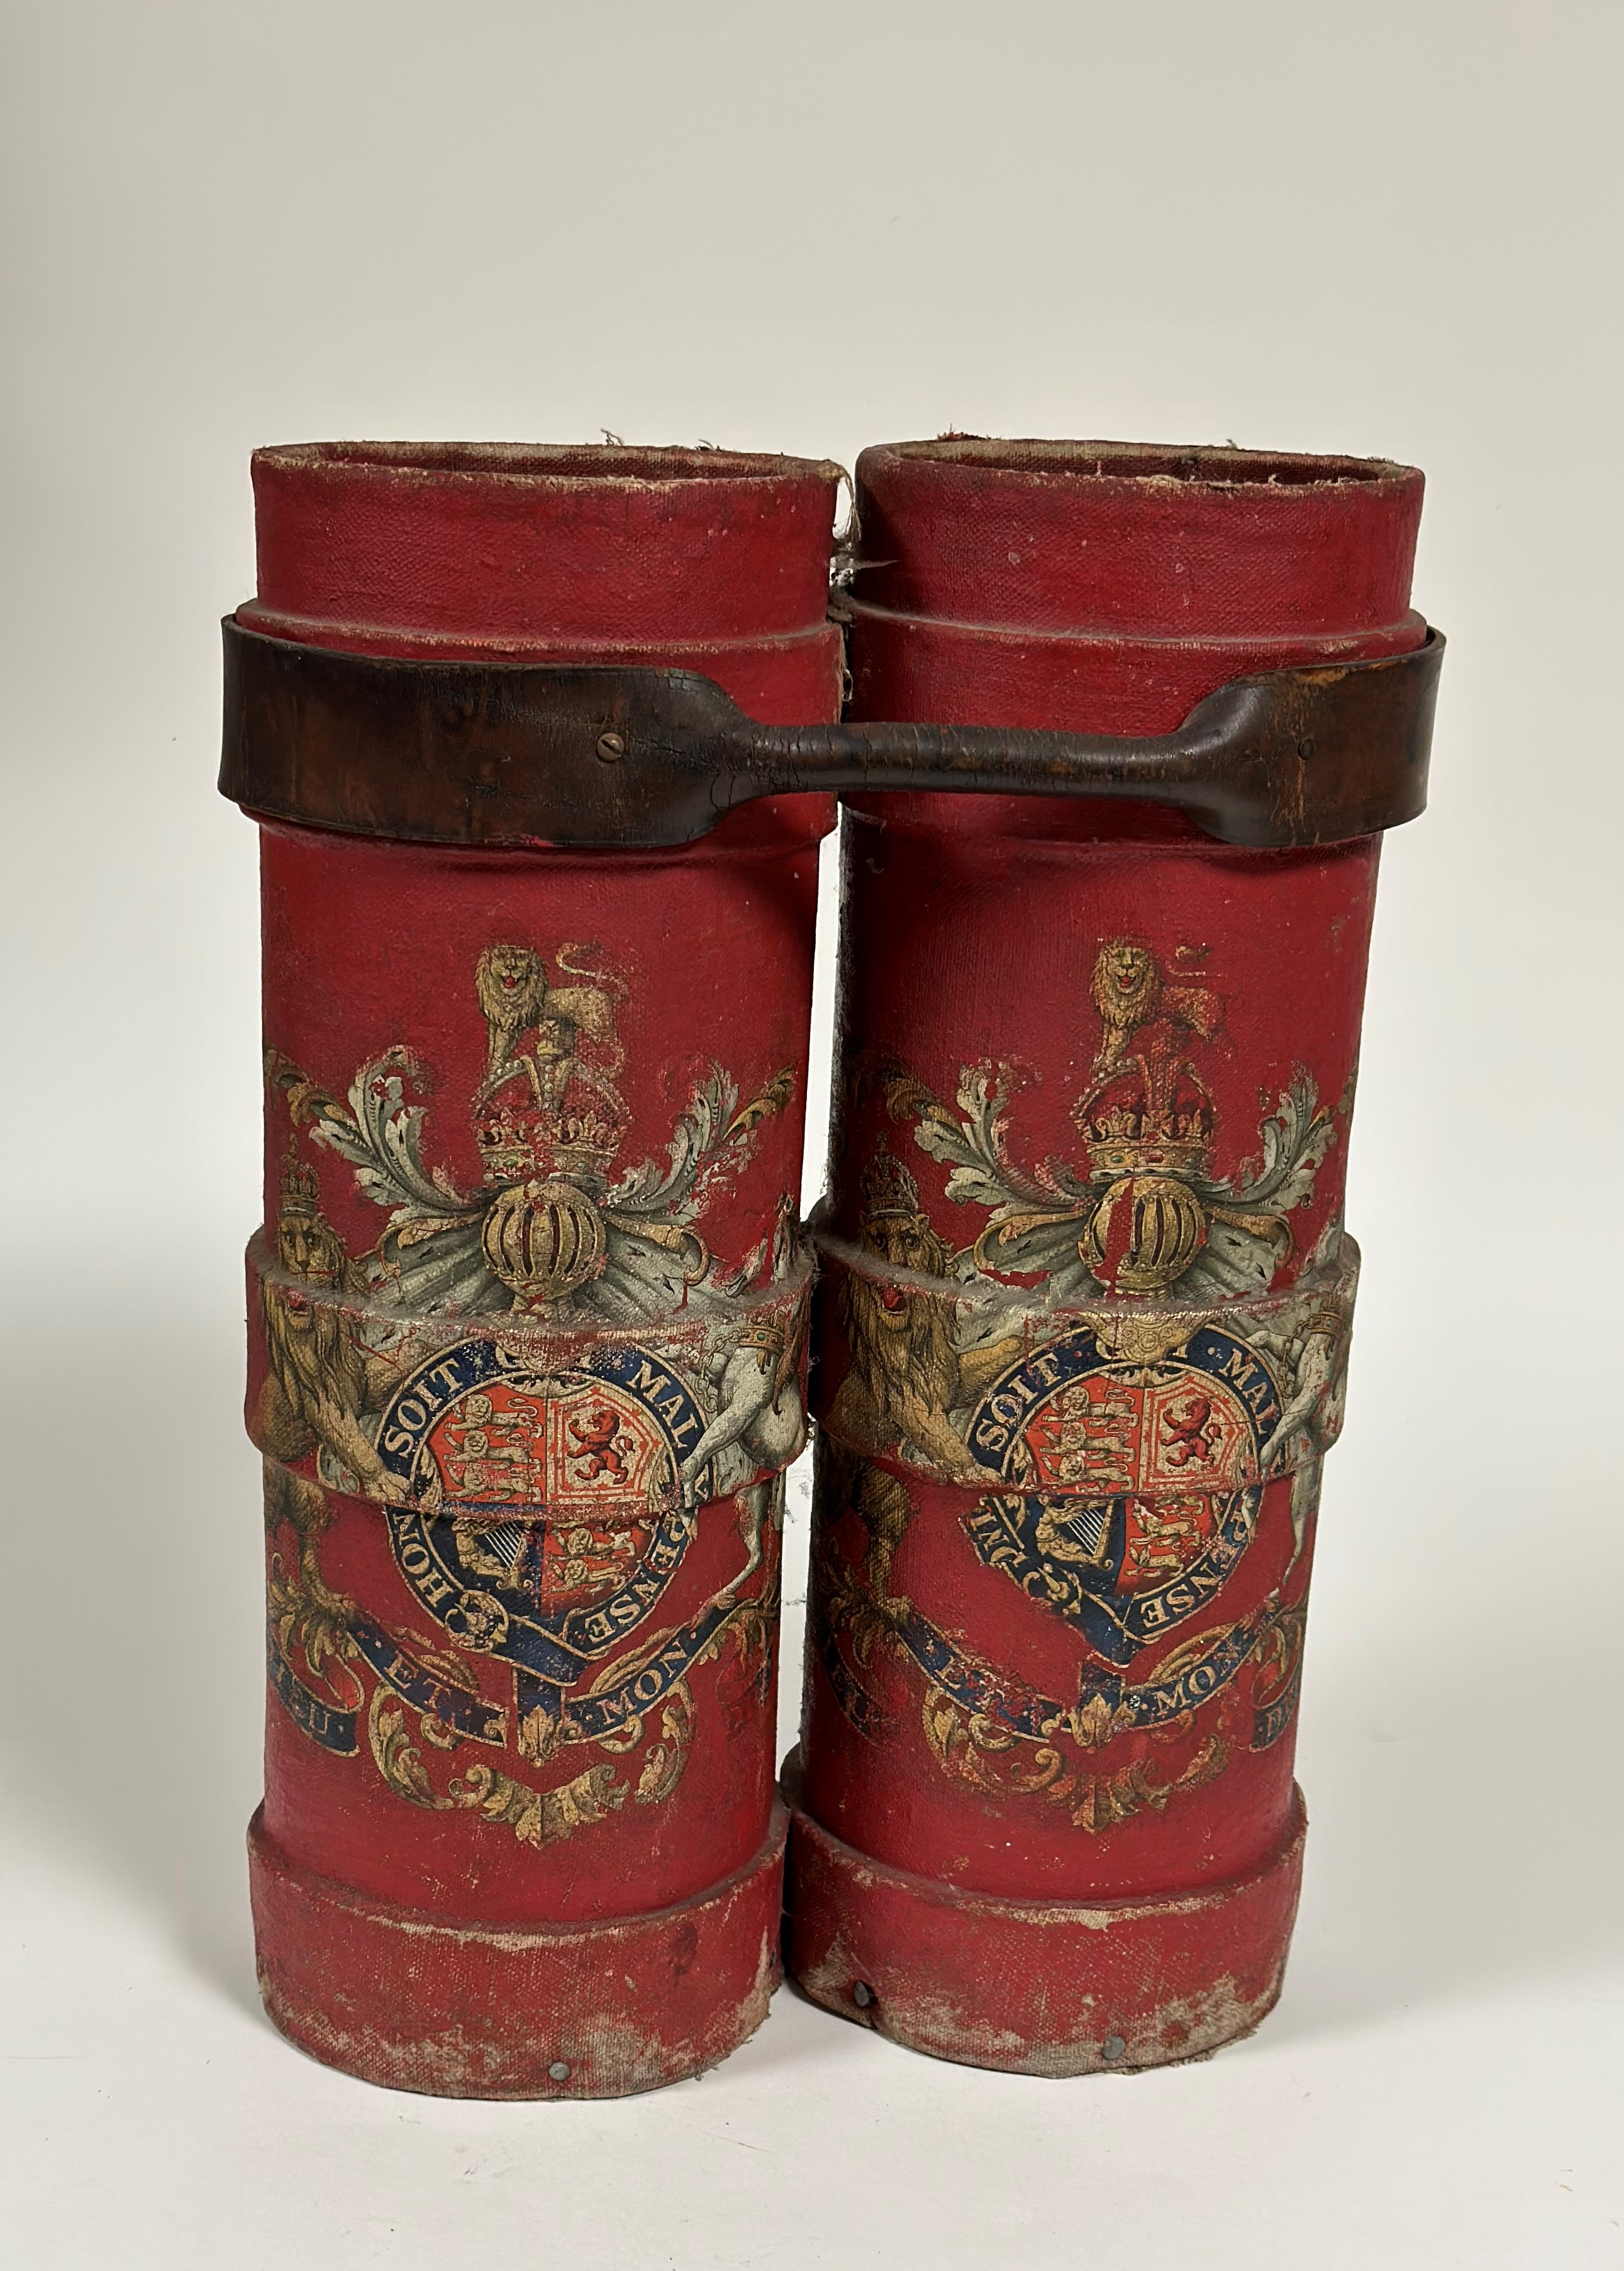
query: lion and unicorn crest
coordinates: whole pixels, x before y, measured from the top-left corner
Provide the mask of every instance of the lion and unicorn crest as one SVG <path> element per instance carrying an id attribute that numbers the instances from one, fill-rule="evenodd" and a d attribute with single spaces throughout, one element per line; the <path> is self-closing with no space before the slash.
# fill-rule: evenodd
<path id="1" fill-rule="evenodd" d="M 808 1272 L 787 1191 L 756 1247 L 729 1265 L 698 1227 L 794 1091 L 786 1068 L 747 1098 L 719 1063 L 694 1077 L 663 1154 L 622 1164 L 634 1118 L 620 1089 L 628 984 L 587 948 L 497 942 L 479 956 L 472 991 L 487 1034 L 484 1071 L 470 1103 L 482 1175 L 473 1189 L 425 1157 L 428 1068 L 405 1046 L 363 1063 L 341 1100 L 273 1049 L 266 1067 L 291 1115 L 273 1247 L 260 1270 L 267 1363 L 253 1430 L 267 1457 L 267 1519 L 294 1532 L 294 1564 L 273 1557 L 272 1684 L 304 1730 L 338 1750 L 359 1739 L 332 1687 L 375 1665 L 367 1732 L 384 1781 L 415 1805 L 475 1806 L 536 1843 L 601 1817 L 627 1791 L 602 1764 L 545 1791 L 485 1766 L 437 1791 L 421 1750 L 499 1739 L 460 1659 L 495 1655 L 512 1665 L 519 1754 L 536 1765 L 570 1744 L 648 1752 L 636 1798 L 655 1803 L 675 1786 L 693 1723 L 688 1674 L 731 1637 L 765 1670 L 772 1583 L 785 1466 L 802 1444 Z M 1267 1298 L 1335 1129 L 1300 1068 L 1261 1127 L 1258 1159 L 1226 1178 L 1211 1167 L 1218 1113 L 1196 1054 L 1221 1038 L 1218 994 L 1131 940 L 1099 948 L 1091 985 L 1101 1036 L 1087 1087 L 1072 1109 L 1087 1163 L 1017 1161 L 1009 1132 L 1017 1076 L 991 1063 L 963 1069 L 954 1113 L 903 1068 L 881 1072 L 885 1104 L 984 1225 L 957 1251 L 933 1226 L 911 1169 L 883 1145 L 864 1174 L 860 1238 L 837 1293 L 852 1361 L 829 1406 L 829 1471 L 868 1530 L 860 1605 L 823 1571 L 824 1639 L 842 1615 L 872 1619 L 931 1664 L 938 1724 L 991 1724 L 987 1667 L 953 1701 L 950 1649 L 891 1588 L 891 1562 L 913 1508 L 888 1455 L 977 1487 L 976 1550 L 1071 1620 L 1106 1662 L 1122 1665 L 1177 1610 L 1178 1587 L 1227 1567 L 1249 1542 L 1260 1477 L 1290 1467 L 1298 1552 L 1339 1405 L 1350 1292 Z M 322 1485 L 383 1501 L 399 1569 L 452 1649 L 407 1653 L 323 1581 L 317 1545 L 332 1518 Z M 743 1565 L 684 1627 L 642 1630 L 688 1550 L 702 1504 L 730 1496 L 737 1509 Z M 324 1210 L 304 1130 L 385 1217 L 373 1247 L 352 1253 Z M 1128 1693 L 1087 1684 L 1075 1703 L 1008 1703 L 1013 1732 L 1127 1724 Z M 1340 1226 L 1330 1225 L 1300 1282 L 1310 1288 L 1337 1277 Z M 1035 1348 L 1032 1304 L 1090 1323 Z M 1261 1628 L 1222 1641 L 1236 1664 L 1280 1637 Z M 658 1740 L 644 1734 L 651 1680 L 664 1697 Z"/>
<path id="2" fill-rule="evenodd" d="M 855 1391 L 871 1405 L 864 1436 L 880 1426 L 900 1448 L 965 1482 L 985 1478 L 967 1430 L 980 1391 L 1031 1338 L 1032 1314 L 1070 1313 L 1087 1321 L 1112 1358 L 1154 1364 L 1188 1338 L 1196 1317 L 1242 1319 L 1251 1344 L 1287 1376 L 1307 1358 L 1316 1398 L 1323 1388 L 1324 1342 L 1343 1337 L 1346 1319 L 1322 1290 L 1345 1270 L 1349 1249 L 1338 1215 L 1327 1225 L 1299 1275 L 1307 1299 L 1264 1299 L 1293 1247 L 1290 1215 L 1307 1203 L 1351 1096 L 1325 1111 L 1308 1071 L 1299 1065 L 1258 1130 L 1259 1153 L 1227 1177 L 1212 1170 L 1218 1113 L 1195 1052 L 1222 1039 L 1222 1001 L 1213 989 L 1163 966 L 1143 943 L 1117 938 L 1099 948 L 1089 989 L 1102 1030 L 1087 1084 L 1070 1109 L 1087 1165 L 1047 1156 L 1023 1165 L 1013 1153 L 1011 1120 L 1022 1078 L 1012 1067 L 986 1061 L 961 1068 L 954 1113 L 906 1068 L 888 1061 L 875 1076 L 891 1119 L 912 1123 L 917 1149 L 946 1169 L 945 1198 L 984 1213 L 984 1227 L 957 1248 L 934 1226 L 913 1172 L 882 1141 L 862 1177 L 861 1249 L 905 1284 L 927 1278 L 940 1290 L 882 1297 L 855 1254 L 843 1285 Z M 1266 1467 L 1300 1424 L 1290 1394 L 1258 1463 Z M 1199 1437 L 1185 1436 L 1182 1463 L 1196 1462 Z M 1197 957 L 1181 948 L 1174 964 Z"/>
<path id="3" fill-rule="evenodd" d="M 1168 1794 L 1138 1759 L 1112 1776 L 1064 1770 L 1054 1743 L 1067 1733 L 1086 1751 L 1125 1731 L 1188 1727 L 1193 1695 L 1218 1694 L 1250 1662 L 1288 1675 L 1301 1615 L 1282 1599 L 1316 1506 L 1322 1456 L 1340 1422 L 1356 1254 L 1333 1217 L 1285 1290 L 1271 1291 L 1293 1248 L 1290 1216 L 1308 1203 L 1349 1096 L 1325 1111 L 1310 1074 L 1298 1066 L 1260 1125 L 1257 1154 L 1226 1175 L 1214 1167 L 1219 1114 L 1199 1059 L 1224 1041 L 1222 1001 L 1188 949 L 1164 963 L 1141 942 L 1111 938 L 1098 948 L 1089 988 L 1100 1033 L 1084 1088 L 1069 1108 L 1083 1158 L 1017 1158 L 1012 1125 L 1024 1077 L 1007 1063 L 962 1067 L 953 1110 L 905 1067 L 886 1061 L 863 1074 L 927 1159 L 946 1169 L 942 1195 L 983 1217 L 962 1245 L 938 1230 L 913 1170 L 882 1139 L 862 1176 L 858 1246 L 825 1235 L 838 1268 L 834 1295 L 850 1363 L 828 1401 L 823 1436 L 826 1546 L 817 1571 L 819 1648 L 843 1709 L 860 1724 L 868 1709 L 858 1675 L 870 1649 L 883 1642 L 926 1673 L 926 1727 L 943 1768 L 976 1780 L 998 1746 L 1036 1745 L 1047 1796 L 1068 1797 L 1080 1826 L 1098 1828 Z M 1035 1697 L 927 1619 L 898 1584 L 893 1564 L 917 1509 L 909 1471 L 961 1486 L 960 1519 L 979 1556 L 1071 1626 L 1090 1651 L 1076 1699 Z M 1138 1656 L 1211 1602 L 1254 1538 L 1265 1480 L 1290 1474 L 1291 1557 L 1265 1613 L 1202 1633 L 1136 1686 L 1125 1676 Z M 844 1508 L 857 1515 L 868 1541 L 858 1569 L 828 1542 Z M 1219 1770 L 1227 1748 L 1213 1737 L 1180 1779 L 1187 1788 Z M 1258 1721 L 1278 1734 L 1278 1697 Z"/>
<path id="4" fill-rule="evenodd" d="M 296 1544 L 291 1565 L 273 1548 L 272 1681 L 294 1718 L 330 1748 L 354 1747 L 355 1714 L 333 1700 L 372 1658 L 393 1667 L 372 1689 L 367 1731 L 384 1779 L 413 1804 L 466 1805 L 480 1791 L 502 1793 L 495 1813 L 532 1843 L 570 1832 L 626 1794 L 603 1765 L 545 1792 L 486 1767 L 436 1792 L 422 1760 L 507 1722 L 473 1697 L 467 1657 L 498 1657 L 512 1666 L 519 1753 L 535 1765 L 568 1745 L 598 1744 L 616 1756 L 648 1746 L 637 1798 L 655 1803 L 674 1787 L 693 1722 L 688 1676 L 731 1638 L 765 1679 L 785 1468 L 804 1441 L 803 1366 L 809 1274 L 787 1191 L 753 1249 L 730 1263 L 712 1251 L 698 1225 L 756 1155 L 761 1126 L 791 1102 L 794 1074 L 781 1069 L 748 1099 L 719 1063 L 698 1071 L 660 1158 L 622 1158 L 634 1119 L 618 1083 L 626 1060 L 619 1026 L 630 988 L 586 946 L 560 945 L 548 964 L 533 947 L 499 941 L 479 956 L 473 991 L 486 1029 L 485 1068 L 470 1104 L 482 1177 L 472 1190 L 424 1156 L 430 1069 L 402 1046 L 363 1063 L 341 1099 L 277 1051 L 267 1052 L 267 1078 L 286 1098 L 292 1126 L 273 1242 L 259 1265 L 266 1363 L 252 1430 L 267 1458 L 267 1522 Z M 453 1647 L 381 1630 L 323 1579 L 318 1544 L 332 1522 L 330 1490 L 382 1500 L 401 1575 Z M 740 1567 L 682 1627 L 644 1629 L 690 1546 L 703 1505 L 732 1499 L 744 1553 Z M 298 1149 L 305 1129 L 385 1217 L 371 1248 L 352 1253 L 323 1207 L 317 1168 Z M 644 1733 L 652 1694 L 661 1736 Z"/>

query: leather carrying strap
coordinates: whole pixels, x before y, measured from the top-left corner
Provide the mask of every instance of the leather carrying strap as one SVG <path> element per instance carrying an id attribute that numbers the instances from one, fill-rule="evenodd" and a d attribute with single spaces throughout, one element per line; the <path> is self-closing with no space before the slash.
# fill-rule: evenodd
<path id="1" fill-rule="evenodd" d="M 660 847 L 692 842 L 749 800 L 805 792 L 955 791 L 1132 800 L 1180 808 L 1214 840 L 1253 848 L 1309 846 L 1367 836 L 1409 820 L 1423 810 L 1442 636 L 1396 658 L 1282 670 L 1233 681 L 1198 703 L 1175 733 L 1138 737 L 892 723 L 772 727 L 749 719 L 713 681 L 692 673 L 638 667 L 380 659 L 264 637 L 226 618 L 222 793 L 257 815 L 347 833 L 457 846 Z"/>

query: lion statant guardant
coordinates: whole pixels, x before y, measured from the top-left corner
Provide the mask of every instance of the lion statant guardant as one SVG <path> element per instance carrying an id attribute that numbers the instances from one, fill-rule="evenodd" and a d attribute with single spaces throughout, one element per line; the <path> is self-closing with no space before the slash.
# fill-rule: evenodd
<path id="1" fill-rule="evenodd" d="M 487 1091 L 520 1071 L 528 1076 L 541 1109 L 556 1113 L 571 1077 L 581 1077 L 615 1095 L 610 1083 L 622 1059 L 615 1026 L 616 998 L 624 987 L 601 972 L 582 969 L 570 957 L 593 952 L 592 948 L 562 944 L 553 957 L 560 972 L 592 982 L 557 987 L 549 982 L 542 956 L 529 946 L 501 942 L 484 949 L 475 967 L 475 994 L 488 1028 Z M 582 1063 L 578 1052 L 581 1039 L 598 1045 L 607 1060 L 597 1068 Z M 529 1051 L 520 1050 L 526 1035 L 532 1038 Z"/>
<path id="2" fill-rule="evenodd" d="M 1101 1039 L 1092 1070 L 1096 1076 L 1114 1068 L 1126 1056 L 1132 1036 L 1163 1016 L 1209 1040 L 1216 1035 L 1221 1023 L 1221 1005 L 1217 996 L 1205 987 L 1167 983 L 1156 957 L 1143 944 L 1125 938 L 1107 941 L 1099 949 L 1091 976 L 1090 996 L 1101 1021 Z"/>

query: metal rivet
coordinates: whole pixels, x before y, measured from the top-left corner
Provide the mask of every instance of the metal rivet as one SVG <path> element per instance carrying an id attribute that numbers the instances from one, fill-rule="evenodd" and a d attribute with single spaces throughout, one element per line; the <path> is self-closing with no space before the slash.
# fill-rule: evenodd
<path id="1" fill-rule="evenodd" d="M 561 2082 L 569 2079 L 571 2070 L 568 2062 L 562 2060 L 555 2060 L 549 2065 L 548 2071 L 548 2077 L 555 2082 Z"/>
<path id="2" fill-rule="evenodd" d="M 1300 740 L 1297 746 L 1297 753 L 1300 760 L 1307 761 L 1312 759 L 1315 754 L 1315 741 L 1309 736 Z"/>
<path id="3" fill-rule="evenodd" d="M 622 735 L 614 732 L 606 732 L 598 738 L 596 752 L 600 759 L 607 763 L 617 762 L 626 755 L 627 744 Z"/>
<path id="4" fill-rule="evenodd" d="M 1122 2057 L 1127 2048 L 1126 2039 L 1117 2033 L 1106 2037 L 1102 2046 L 1102 2056 L 1106 2062 L 1114 2062 Z"/>
<path id="5" fill-rule="evenodd" d="M 869 1984 L 860 1981 L 854 1984 L 852 1990 L 853 1999 L 860 2008 L 868 2008 L 876 2000 L 875 1992 Z"/>

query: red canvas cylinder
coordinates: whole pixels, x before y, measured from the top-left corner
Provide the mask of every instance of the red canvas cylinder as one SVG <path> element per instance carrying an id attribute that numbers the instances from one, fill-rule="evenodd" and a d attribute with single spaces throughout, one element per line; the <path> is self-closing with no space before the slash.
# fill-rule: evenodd
<path id="1" fill-rule="evenodd" d="M 1292 1777 L 1295 1714 L 1322 1459 L 1339 1427 L 1358 1256 L 1341 1219 L 1377 840 L 1280 852 L 1220 847 L 1181 815 L 1125 803 L 920 795 L 852 802 L 845 815 L 840 1038 L 815 1376 L 820 1439 L 802 1746 L 786 1778 L 793 1807 L 786 1960 L 813 1998 L 902 2042 L 960 2061 L 1046 2074 L 1130 2069 L 1201 2054 L 1253 2028 L 1278 1994 L 1298 1891 L 1305 1818 Z M 1143 734 L 1171 732 L 1201 697 L 1244 674 L 1402 652 L 1426 636 L 1409 599 L 1422 478 L 1387 463 L 1210 450 L 957 439 L 868 450 L 858 465 L 861 555 L 850 610 L 854 715 Z"/>
<path id="2" fill-rule="evenodd" d="M 825 798 L 755 804 L 693 845 L 668 851 L 468 849 L 263 822 L 265 1229 L 250 1248 L 250 1430 L 264 1456 L 269 1603 L 265 1798 L 250 1834 L 260 1984 L 276 2025 L 316 2056 L 371 2081 L 452 2096 L 614 2096 L 671 2081 L 713 2064 L 758 2024 L 776 1981 L 784 1821 L 771 1777 L 783 1468 L 801 1444 L 808 1264 L 797 1225 L 818 839 L 832 817 Z M 636 663 L 699 669 L 760 719 L 797 724 L 838 715 L 841 657 L 825 612 L 834 466 L 718 451 L 343 445 L 262 450 L 255 458 L 259 589 L 237 622 L 271 637 L 383 656 Z"/>

